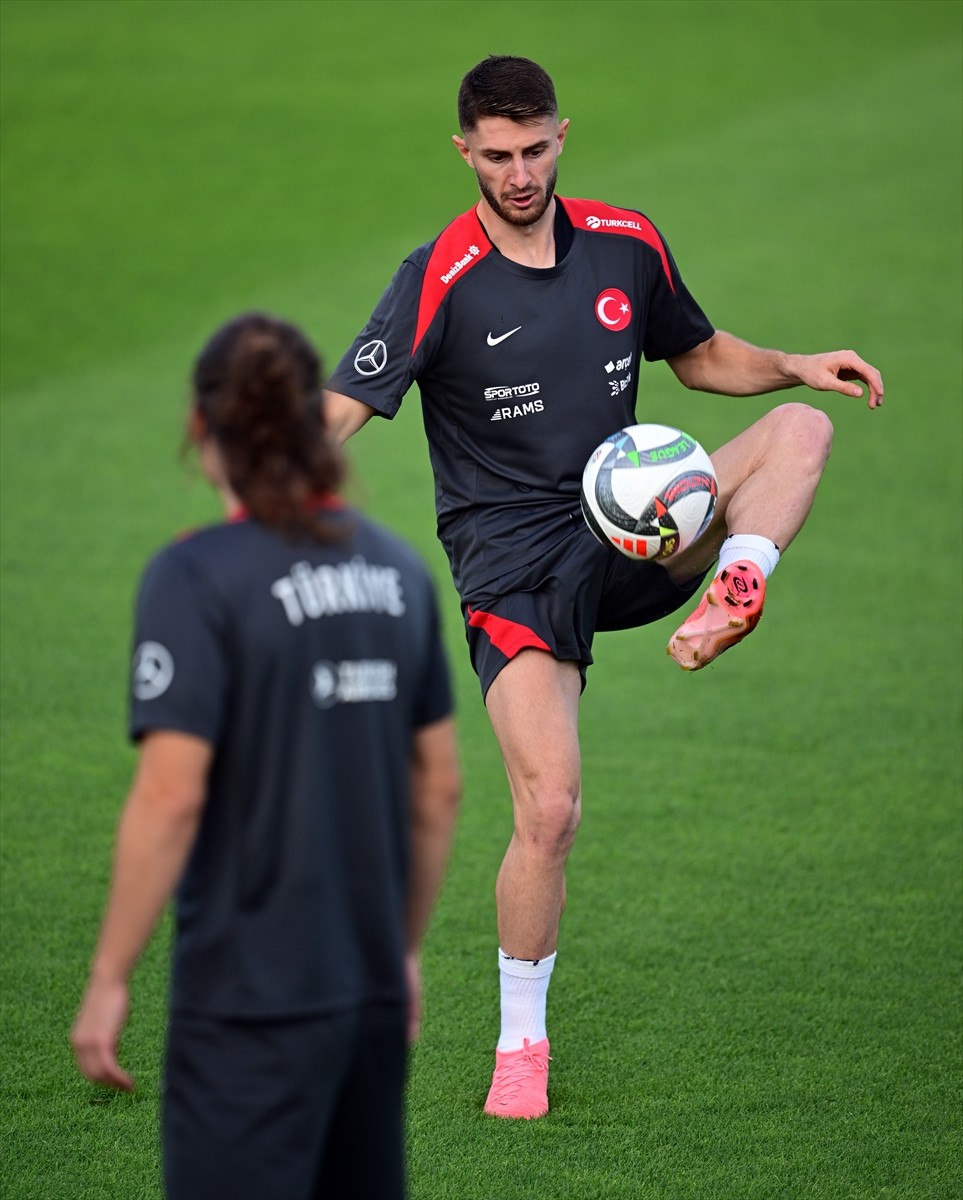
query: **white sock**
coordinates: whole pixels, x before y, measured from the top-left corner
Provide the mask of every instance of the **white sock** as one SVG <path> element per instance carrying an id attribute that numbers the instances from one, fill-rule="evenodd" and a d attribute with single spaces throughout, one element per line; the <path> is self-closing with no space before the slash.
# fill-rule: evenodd
<path id="1" fill-rule="evenodd" d="M 512 958 L 499 949 L 499 966 L 501 1013 L 501 1029 L 497 1049 L 504 1052 L 522 1049 L 526 1037 L 532 1045 L 546 1038 L 546 1001 L 549 982 L 557 953 L 536 961 Z"/>
<path id="2" fill-rule="evenodd" d="M 768 577 L 776 567 L 781 554 L 775 543 L 764 537 L 748 534 L 733 534 L 728 537 L 722 545 L 716 570 L 716 575 L 735 562 L 747 559 L 753 562 L 762 570 L 764 577 Z"/>

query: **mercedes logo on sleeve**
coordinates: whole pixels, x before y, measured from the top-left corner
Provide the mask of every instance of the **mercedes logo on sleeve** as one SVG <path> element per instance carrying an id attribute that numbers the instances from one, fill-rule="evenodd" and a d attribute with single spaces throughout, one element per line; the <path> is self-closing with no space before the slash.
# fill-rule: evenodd
<path id="1" fill-rule="evenodd" d="M 138 646 L 134 653 L 132 689 L 135 699 L 144 701 L 156 698 L 163 694 L 169 687 L 174 675 L 174 662 L 170 653 L 162 644 L 151 641 L 145 641 Z"/>
<path id="2" fill-rule="evenodd" d="M 387 361 L 387 351 L 385 343 L 380 340 L 374 340 L 366 343 L 358 351 L 354 359 L 354 365 L 357 372 L 365 376 L 374 376 L 383 370 Z"/>

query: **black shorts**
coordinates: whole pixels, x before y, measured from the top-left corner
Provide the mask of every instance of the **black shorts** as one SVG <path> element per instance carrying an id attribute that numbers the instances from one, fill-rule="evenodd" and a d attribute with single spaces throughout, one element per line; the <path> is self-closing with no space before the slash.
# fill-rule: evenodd
<path id="1" fill-rule="evenodd" d="M 639 627 L 660 619 L 686 603 L 701 584 L 703 574 L 679 587 L 662 567 L 633 560 L 600 544 L 584 523 L 577 524 L 568 536 L 536 561 L 498 578 L 484 589 L 461 599 L 472 664 L 480 680 L 483 697 L 500 670 L 521 650 L 532 646 L 549 652 L 558 660 L 578 662 L 584 688 L 587 668 L 591 665 L 594 633 Z"/>
<path id="2" fill-rule="evenodd" d="M 400 1200 L 405 1196 L 403 1102 L 406 1062 L 406 1012 L 402 1006 L 372 1006 L 327 1016 L 268 1021 L 223 1020 L 176 1013 L 171 1016 L 165 1068 L 162 1127 L 165 1187 L 168 1200 L 355 1200 L 360 1196 Z"/>

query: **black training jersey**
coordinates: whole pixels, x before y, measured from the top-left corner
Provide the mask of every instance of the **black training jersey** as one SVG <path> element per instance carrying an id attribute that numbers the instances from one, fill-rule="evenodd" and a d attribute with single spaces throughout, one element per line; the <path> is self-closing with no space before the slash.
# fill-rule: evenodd
<path id="1" fill-rule="evenodd" d="M 434 591 L 426 570 L 408 547 L 360 515 L 341 510 L 351 532 L 337 544 L 291 543 L 253 520 L 211 526 L 160 552 L 145 570 L 137 604 L 130 730 L 135 739 L 153 730 L 185 731 L 213 743 L 215 752 L 199 834 L 177 894 L 171 1005 L 180 1010 L 237 1018 L 320 1013 L 364 1003 L 405 1002 L 404 927 L 408 872 L 411 739 L 414 731 L 451 713 L 452 701 Z"/>
<path id="2" fill-rule="evenodd" d="M 686 352 L 711 337 L 714 329 L 686 289 L 664 239 L 642 214 L 592 201 L 557 198 L 561 217 L 572 222 L 571 246 L 554 268 L 531 269 L 502 256 L 491 243 L 473 207 L 404 261 L 367 323 L 332 375 L 329 388 L 360 400 L 390 419 L 413 382 L 418 382 L 435 481 L 439 535 L 449 555 L 456 586 L 464 596 L 539 555 L 581 519 L 578 498 L 583 469 L 591 453 L 609 434 L 634 421 L 640 359 L 659 360 Z"/>

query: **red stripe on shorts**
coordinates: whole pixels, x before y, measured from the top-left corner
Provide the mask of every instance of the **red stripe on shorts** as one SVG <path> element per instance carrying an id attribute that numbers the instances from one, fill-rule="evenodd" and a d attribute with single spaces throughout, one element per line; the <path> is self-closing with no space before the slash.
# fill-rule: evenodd
<path id="1" fill-rule="evenodd" d="M 537 648 L 551 653 L 550 647 L 532 630 L 522 624 L 494 614 L 472 609 L 469 605 L 467 608 L 469 625 L 484 630 L 493 645 L 509 659 L 515 657 L 523 648 Z"/>

